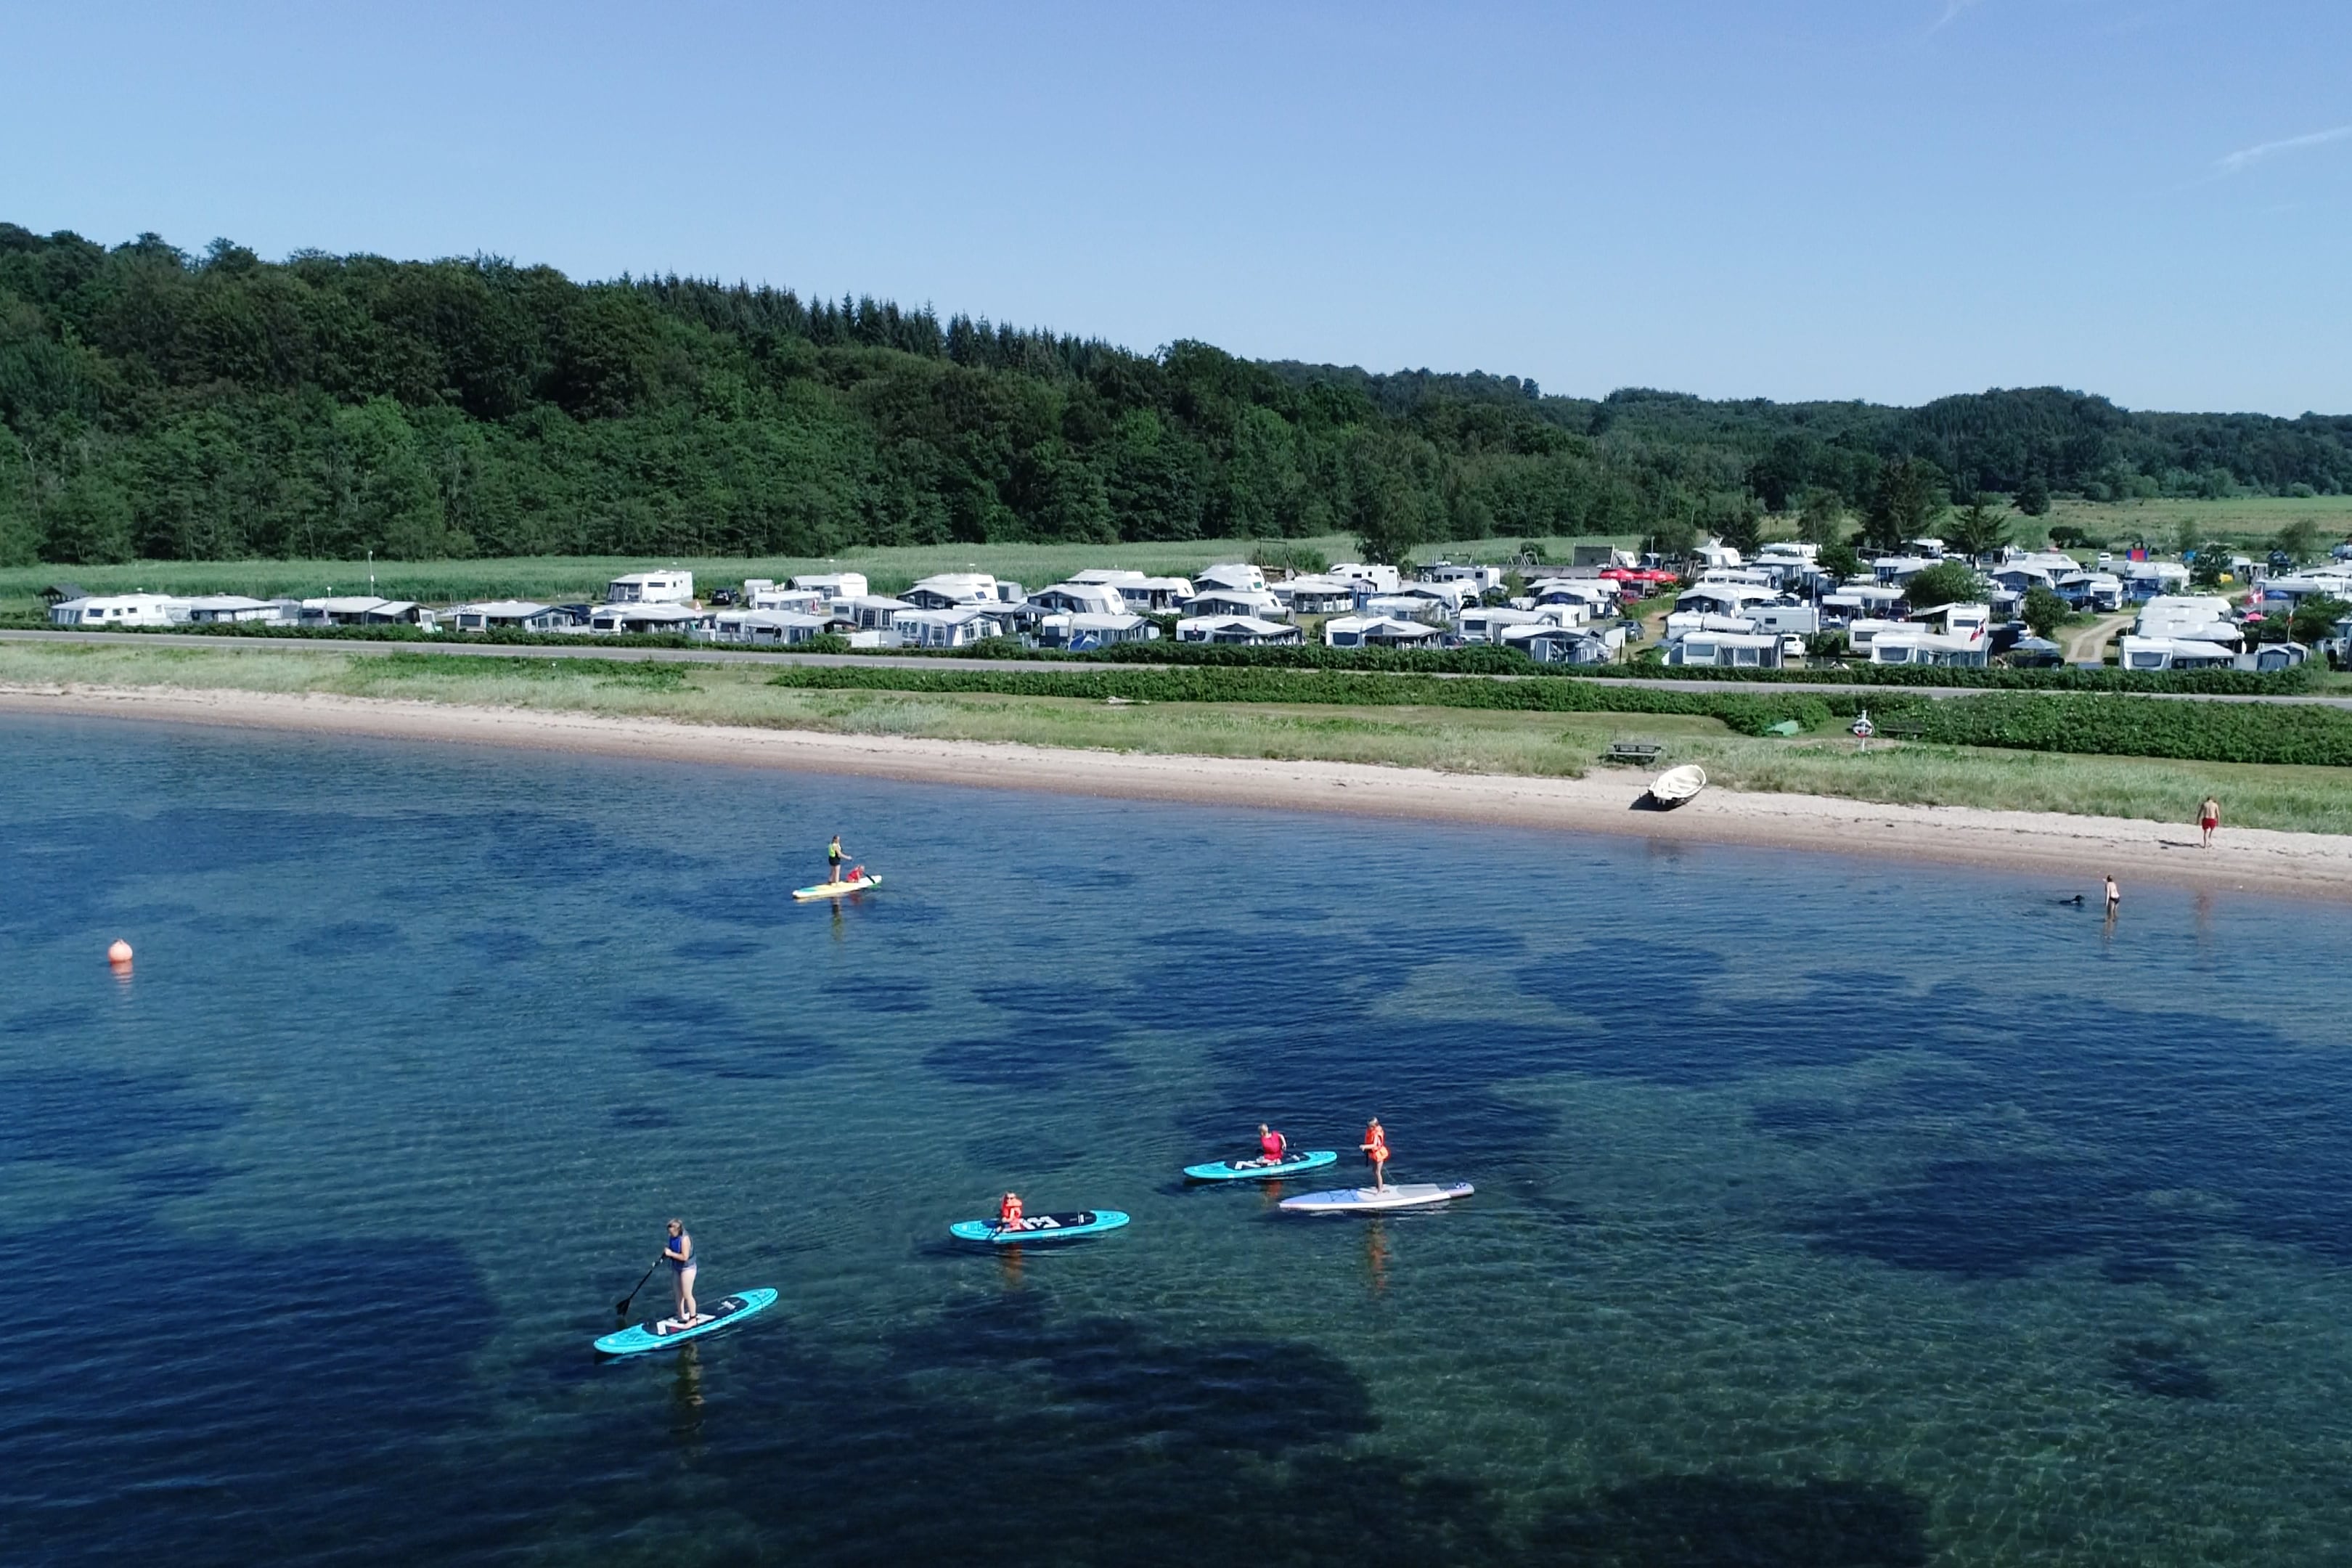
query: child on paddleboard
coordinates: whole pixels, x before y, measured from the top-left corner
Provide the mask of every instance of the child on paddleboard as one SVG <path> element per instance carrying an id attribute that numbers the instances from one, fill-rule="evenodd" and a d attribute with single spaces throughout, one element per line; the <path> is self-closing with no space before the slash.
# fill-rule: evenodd
<path id="1" fill-rule="evenodd" d="M 1376 1188 L 1385 1190 L 1385 1165 L 1391 1155 L 1385 1138 L 1385 1134 L 1378 1117 L 1370 1120 L 1363 1142 L 1360 1146 L 1367 1159 L 1374 1166 Z"/>

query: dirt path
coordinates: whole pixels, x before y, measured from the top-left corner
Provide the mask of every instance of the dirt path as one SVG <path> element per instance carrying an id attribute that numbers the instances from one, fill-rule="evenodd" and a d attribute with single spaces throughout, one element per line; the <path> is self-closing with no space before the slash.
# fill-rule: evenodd
<path id="1" fill-rule="evenodd" d="M 2103 617 L 2091 626 L 2070 636 L 2066 645 L 2065 658 L 2069 664 L 2095 664 L 2103 660 L 2106 645 L 2118 631 L 2132 625 L 2135 617 L 2127 615 Z"/>

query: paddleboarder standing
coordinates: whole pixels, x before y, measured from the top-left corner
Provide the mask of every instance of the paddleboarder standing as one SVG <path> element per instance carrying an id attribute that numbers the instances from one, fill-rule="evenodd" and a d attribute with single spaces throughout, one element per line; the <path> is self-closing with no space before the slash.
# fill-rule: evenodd
<path id="1" fill-rule="evenodd" d="M 844 853 L 840 838 L 837 833 L 830 840 L 827 852 L 829 872 L 828 882 L 838 884 L 842 879 L 842 870 Z"/>
<path id="2" fill-rule="evenodd" d="M 667 1222 L 667 1233 L 661 1260 L 670 1267 L 673 1276 L 674 1310 L 673 1323 L 677 1329 L 688 1327 L 700 1318 L 693 1292 L 698 1267 L 691 1237 L 680 1219 L 673 1218 Z"/>
<path id="3" fill-rule="evenodd" d="M 1360 1146 L 1368 1161 L 1374 1165 L 1376 1189 L 1385 1190 L 1385 1165 L 1391 1156 L 1384 1131 L 1378 1118 L 1374 1117 L 1370 1120 L 1363 1141 Z"/>

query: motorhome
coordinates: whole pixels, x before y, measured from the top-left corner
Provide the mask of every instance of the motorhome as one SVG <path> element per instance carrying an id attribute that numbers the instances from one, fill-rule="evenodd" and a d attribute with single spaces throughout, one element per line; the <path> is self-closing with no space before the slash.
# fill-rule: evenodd
<path id="1" fill-rule="evenodd" d="M 693 573 L 671 569 L 627 574 L 609 581 L 604 600 L 609 605 L 661 604 L 688 605 L 695 599 Z"/>

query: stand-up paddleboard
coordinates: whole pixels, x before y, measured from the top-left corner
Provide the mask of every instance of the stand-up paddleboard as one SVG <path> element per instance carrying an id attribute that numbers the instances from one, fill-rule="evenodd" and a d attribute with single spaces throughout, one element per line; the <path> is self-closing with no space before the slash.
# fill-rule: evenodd
<path id="1" fill-rule="evenodd" d="M 702 1321 L 686 1328 L 661 1331 L 665 1320 L 650 1320 L 594 1340 L 594 1349 L 602 1355 L 621 1356 L 655 1351 L 709 1333 L 758 1312 L 773 1304 L 778 1296 L 774 1289 L 761 1288 L 730 1295 L 705 1309 Z"/>
<path id="2" fill-rule="evenodd" d="M 1114 1209 L 1027 1216 L 1015 1226 L 1003 1226 L 992 1220 L 969 1220 L 950 1225 L 950 1233 L 960 1239 L 1002 1246 L 1070 1239 L 1106 1233 L 1128 1226 L 1129 1215 Z"/>
<path id="3" fill-rule="evenodd" d="M 1226 1161 L 1185 1167 L 1183 1173 L 1187 1178 L 1200 1182 L 1271 1180 L 1333 1164 L 1339 1160 L 1336 1151 L 1316 1151 L 1288 1156 L 1277 1163 L 1237 1162 Z"/>
<path id="4" fill-rule="evenodd" d="M 878 876 L 869 875 L 853 880 L 822 883 L 794 889 L 792 896 L 795 900 L 804 901 L 828 898 L 835 898 L 879 887 L 881 879 Z"/>
<path id="5" fill-rule="evenodd" d="M 1302 1194 L 1282 1200 L 1278 1208 L 1286 1212 L 1307 1214 L 1343 1214 L 1376 1212 L 1427 1206 L 1470 1195 L 1475 1189 L 1470 1183 L 1448 1184 L 1407 1184 L 1386 1186 L 1331 1190 Z"/>

